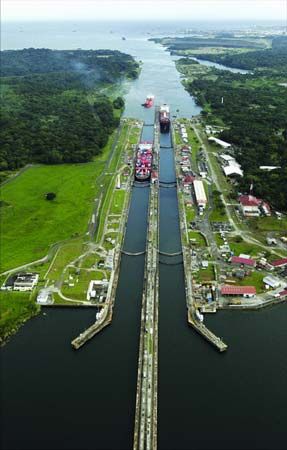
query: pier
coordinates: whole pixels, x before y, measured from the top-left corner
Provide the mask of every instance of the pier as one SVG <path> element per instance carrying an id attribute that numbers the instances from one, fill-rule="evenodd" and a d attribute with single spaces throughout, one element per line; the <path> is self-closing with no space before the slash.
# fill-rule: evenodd
<path id="1" fill-rule="evenodd" d="M 157 393 L 158 371 L 158 316 L 159 294 L 158 248 L 159 236 L 159 208 L 158 183 L 151 183 L 150 190 L 147 239 L 146 248 L 146 257 L 144 281 L 144 288 L 142 302 L 140 343 L 138 365 L 136 403 L 133 450 L 156 450 L 157 446 Z M 158 165 L 159 150 L 158 139 L 158 125 L 155 130 L 154 145 L 154 164 Z"/>
<path id="2" fill-rule="evenodd" d="M 200 334 L 208 341 L 213 345 L 221 352 L 227 350 L 227 345 L 218 337 L 212 332 L 201 322 L 197 319 L 198 318 L 193 317 L 193 313 L 190 308 L 188 311 L 188 323 Z"/>
<path id="3" fill-rule="evenodd" d="M 192 271 L 191 252 L 188 243 L 188 232 L 185 213 L 185 209 L 183 196 L 181 194 L 181 188 L 179 182 L 179 167 L 176 160 L 176 145 L 174 148 L 174 158 L 177 183 L 177 193 L 179 213 L 180 226 L 183 260 L 185 285 L 186 299 L 188 314 L 188 323 L 211 344 L 217 348 L 221 352 L 227 350 L 228 346 L 199 320 L 196 315 L 196 307 L 193 294 Z M 173 142 L 175 142 L 173 134 L 173 129 L 171 129 L 172 132 Z"/>

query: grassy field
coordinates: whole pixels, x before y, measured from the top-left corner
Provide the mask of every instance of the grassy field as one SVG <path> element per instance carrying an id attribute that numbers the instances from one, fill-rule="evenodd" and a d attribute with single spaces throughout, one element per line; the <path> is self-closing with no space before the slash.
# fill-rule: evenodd
<path id="1" fill-rule="evenodd" d="M 38 166 L 30 168 L 2 188 L 2 200 L 5 205 L 2 209 L 1 224 L 2 231 L 1 236 L 1 246 L 2 250 L 1 271 L 9 269 L 41 258 L 47 253 L 50 245 L 61 240 L 68 239 L 84 233 L 87 229 L 88 220 L 92 212 L 93 200 L 99 192 L 100 187 L 96 182 L 103 169 L 112 145 L 114 134 L 100 156 L 90 163 L 53 166 Z M 54 192 L 56 196 L 55 200 L 48 202 L 45 198 L 46 192 Z"/>
<path id="2" fill-rule="evenodd" d="M 57 253 L 53 262 L 49 270 L 47 277 L 49 280 L 54 281 L 58 280 L 67 264 L 71 263 L 74 260 L 86 250 L 86 246 L 83 243 L 82 239 L 71 241 L 71 242 L 67 244 L 62 246 Z"/>
<path id="3" fill-rule="evenodd" d="M 277 231 L 282 233 L 282 235 L 287 235 L 287 219 L 286 217 L 280 220 L 279 220 L 275 217 L 261 217 L 263 218 L 255 219 L 250 219 L 249 218 L 248 223 L 251 229 L 255 231 Z"/>
<path id="4" fill-rule="evenodd" d="M 246 276 L 243 280 L 240 280 L 236 278 L 233 280 L 236 280 L 236 285 L 245 286 L 255 286 L 256 288 L 257 294 L 260 293 L 264 292 L 264 286 L 263 279 L 265 275 L 265 274 L 259 272 L 253 271 L 250 275 Z"/>
<path id="5" fill-rule="evenodd" d="M 2 257 L 2 271 L 39 259 L 47 253 L 50 245 L 56 242 L 83 234 L 87 229 L 88 219 L 92 212 L 92 202 L 95 195 L 95 181 L 102 169 L 102 164 L 95 162 L 86 164 L 32 167 L 10 183 L 4 186 L 2 192 L 2 198 L 7 204 L 2 210 L 2 233 L 1 237 Z M 45 198 L 47 192 L 56 192 L 56 199 L 48 202 Z"/>
<path id="6" fill-rule="evenodd" d="M 213 281 L 215 278 L 214 273 L 214 269 L 213 264 L 209 264 L 207 269 L 200 269 L 196 275 L 197 280 L 204 283 L 211 281 Z"/>
<path id="7" fill-rule="evenodd" d="M 100 195 L 101 187 L 97 180 L 103 170 L 111 149 L 116 132 L 114 132 L 103 151 L 94 161 L 89 163 L 31 167 L 13 180 L 3 186 L 2 191 L 1 225 L 1 272 L 39 259 L 46 255 L 51 245 L 59 241 L 76 237 L 86 232 L 89 218 L 92 214 L 94 199 Z M 49 201 L 45 198 L 47 192 L 54 192 L 56 196 L 55 200 Z"/>
<path id="8" fill-rule="evenodd" d="M 101 272 L 95 271 L 80 270 L 79 274 L 76 274 L 75 269 L 70 269 L 66 276 L 64 285 L 63 285 L 61 290 L 64 295 L 69 298 L 82 301 L 87 301 L 86 297 L 89 284 L 91 280 L 99 279 L 103 279 L 104 275 Z M 73 279 L 68 279 L 70 275 Z M 69 284 L 72 285 L 74 286 L 69 286 Z"/>
<path id="9" fill-rule="evenodd" d="M 203 235 L 200 233 L 196 231 L 188 231 L 189 240 L 190 239 L 195 239 L 195 241 L 193 242 L 191 240 L 191 243 L 194 243 L 197 246 L 202 247 L 206 247 L 206 241 Z"/>
<path id="10" fill-rule="evenodd" d="M 253 244 L 248 243 L 244 241 L 240 242 L 236 242 L 236 239 L 233 238 L 231 239 L 228 238 L 228 241 L 230 248 L 234 253 L 237 257 L 240 254 L 247 254 L 251 256 L 256 256 L 264 251 L 262 248 L 257 246 Z"/>

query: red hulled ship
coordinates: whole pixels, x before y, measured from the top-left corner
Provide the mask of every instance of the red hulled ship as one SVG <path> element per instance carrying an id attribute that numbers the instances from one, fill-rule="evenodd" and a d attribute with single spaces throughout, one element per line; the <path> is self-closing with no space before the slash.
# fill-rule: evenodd
<path id="1" fill-rule="evenodd" d="M 146 98 L 146 99 L 143 105 L 144 107 L 149 108 L 153 106 L 154 100 L 154 96 L 152 95 L 148 95 Z"/>
<path id="2" fill-rule="evenodd" d="M 135 179 L 138 181 L 146 181 L 150 179 L 152 169 L 153 151 L 153 146 L 152 142 L 145 141 L 138 144 L 135 166 Z"/>

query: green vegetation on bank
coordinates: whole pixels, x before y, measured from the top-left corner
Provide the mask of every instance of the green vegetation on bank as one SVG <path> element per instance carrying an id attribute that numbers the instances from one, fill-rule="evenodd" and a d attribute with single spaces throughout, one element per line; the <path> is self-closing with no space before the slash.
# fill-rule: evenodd
<path id="1" fill-rule="evenodd" d="M 225 49 L 237 49 L 243 47 L 247 49 L 257 49 L 264 48 L 268 45 L 267 42 L 254 36 L 253 38 L 245 38 L 243 39 L 232 36 L 228 37 L 222 36 L 211 36 L 209 33 L 207 36 L 201 37 L 190 36 L 180 37 L 151 38 L 151 40 L 157 43 L 160 43 L 168 48 L 172 53 L 176 53 L 187 50 L 194 50 L 209 47 L 215 48 L 218 47 Z"/>
<path id="2" fill-rule="evenodd" d="M 207 54 L 204 58 L 227 64 L 232 57 L 233 66 L 240 66 L 240 60 L 248 60 L 250 67 L 259 68 L 252 73 L 244 74 L 230 72 L 207 67 L 199 74 L 197 69 L 198 65 L 190 64 L 184 59 L 178 60 L 177 67 L 187 78 L 184 82 L 185 88 L 196 97 L 198 103 L 203 106 L 202 118 L 206 123 L 223 125 L 224 131 L 217 136 L 234 145 L 236 158 L 241 165 L 244 172 L 244 177 L 237 180 L 238 185 L 234 188 L 234 192 L 247 192 L 252 181 L 254 188 L 254 194 L 265 199 L 276 209 L 287 212 L 287 97 L 286 84 L 287 50 L 287 37 L 273 39 L 272 48 L 263 50 L 216 56 L 209 58 Z M 278 166 L 276 170 L 266 171 L 260 170 L 260 166 Z M 241 45 L 245 45 L 244 39 Z"/>
<path id="3" fill-rule="evenodd" d="M 0 345 L 13 333 L 17 331 L 17 330 L 22 324 L 24 322 L 35 315 L 39 312 L 39 306 L 35 304 L 35 301 L 31 293 L 19 292 L 0 291 L 0 304 L 1 308 L 0 323 Z"/>
<path id="4" fill-rule="evenodd" d="M 271 48 L 267 49 L 250 52 L 250 51 L 239 53 L 208 54 L 205 53 L 201 54 L 197 54 L 197 58 L 202 58 L 231 67 L 251 70 L 259 68 L 267 68 L 273 70 L 277 68 L 283 73 L 287 74 L 287 58 L 286 45 L 287 39 L 284 35 L 273 39 Z"/>
<path id="5" fill-rule="evenodd" d="M 123 99 L 119 97 L 111 100 L 101 92 L 101 87 L 121 82 L 123 78 L 136 78 L 138 71 L 138 65 L 132 57 L 117 51 L 105 50 L 94 50 L 57 51 L 45 49 L 25 49 L 17 51 L 4 51 L 1 55 L 1 99 L 2 107 L 0 143 L 1 147 L 0 160 L 0 171 L 4 180 L 6 171 L 18 169 L 28 163 L 38 163 L 55 164 L 71 162 L 87 162 L 97 155 L 106 144 L 109 136 L 119 123 L 119 112 L 124 107 Z"/>
<path id="6" fill-rule="evenodd" d="M 97 263 L 106 256 L 101 252 L 106 246 L 109 250 L 113 245 L 105 238 L 121 239 L 122 235 L 119 231 L 119 222 L 113 233 L 109 228 L 113 228 L 114 215 L 109 221 L 110 209 L 116 208 L 121 214 L 128 195 L 126 187 L 128 169 L 124 162 L 127 157 L 131 158 L 134 151 L 130 141 L 138 140 L 141 132 L 141 126 L 135 120 L 124 119 L 118 133 L 113 134 L 103 152 L 90 163 L 52 166 L 42 165 L 31 167 L 3 186 L 2 190 L 1 255 L 2 270 L 14 269 L 18 266 L 37 260 L 49 253 L 49 249 L 53 246 L 49 262 L 33 265 L 28 269 L 40 273 L 38 286 L 31 295 L 0 291 L 0 295 L 2 318 L 1 339 L 14 332 L 22 322 L 38 311 L 35 301 L 37 291 L 45 286 L 55 286 L 61 291 L 53 294 L 56 305 L 74 306 L 86 300 L 86 292 L 90 279 L 109 278 L 110 272 L 96 267 Z M 99 223 L 104 223 L 97 242 L 100 250 L 97 254 L 96 244 L 93 240 L 93 235 L 87 234 L 88 224 L 100 198 L 100 205 L 107 204 L 107 209 L 99 207 Z M 119 173 L 123 187 L 115 190 L 115 182 Z M 54 200 L 46 200 L 46 192 L 56 193 Z M 16 307 L 12 306 L 19 298 L 24 300 Z M 1 285 L 6 277 L 1 276 Z M 63 300 L 60 294 L 69 297 Z M 111 196 L 108 196 L 110 186 Z M 106 219 L 108 224 L 104 229 Z"/>

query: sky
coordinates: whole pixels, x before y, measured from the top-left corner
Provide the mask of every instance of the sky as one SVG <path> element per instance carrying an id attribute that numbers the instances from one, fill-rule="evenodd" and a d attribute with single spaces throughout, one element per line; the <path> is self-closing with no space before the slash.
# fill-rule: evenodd
<path id="1" fill-rule="evenodd" d="M 153 20 L 189 20 L 193 21 L 200 20 L 212 21 L 217 20 L 223 21 L 228 20 L 255 20 L 259 21 L 272 20 L 285 20 L 287 7 L 287 0 L 1 0 L 1 15 L 2 21 L 54 20 L 121 20 L 125 19 L 132 20 L 148 19 Z"/>

